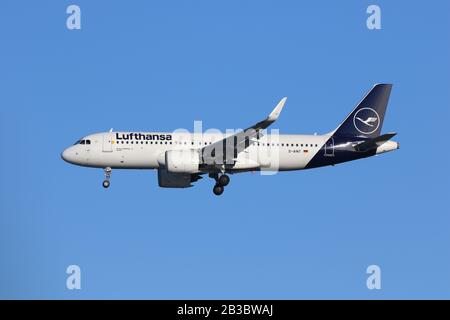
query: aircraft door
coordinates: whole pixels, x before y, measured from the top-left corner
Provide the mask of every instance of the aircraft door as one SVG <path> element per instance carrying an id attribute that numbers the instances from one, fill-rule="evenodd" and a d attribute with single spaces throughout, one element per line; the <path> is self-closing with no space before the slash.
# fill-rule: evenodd
<path id="1" fill-rule="evenodd" d="M 324 147 L 324 156 L 333 157 L 334 157 L 334 139 L 332 136 L 326 143 Z"/>
<path id="2" fill-rule="evenodd" d="M 102 151 L 105 152 L 112 152 L 112 133 L 105 133 L 103 136 L 103 147 Z"/>

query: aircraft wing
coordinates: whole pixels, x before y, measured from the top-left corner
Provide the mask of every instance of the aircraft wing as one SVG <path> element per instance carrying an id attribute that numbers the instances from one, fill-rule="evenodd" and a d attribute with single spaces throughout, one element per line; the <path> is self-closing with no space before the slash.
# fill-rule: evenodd
<path id="1" fill-rule="evenodd" d="M 396 135 L 396 133 L 387 133 L 371 139 L 359 143 L 354 146 L 355 150 L 363 152 L 366 151 L 376 148 L 380 146 L 390 139 Z"/>
<path id="2" fill-rule="evenodd" d="M 252 144 L 256 142 L 259 137 L 262 136 L 261 130 L 265 129 L 277 120 L 285 104 L 287 97 L 283 97 L 267 118 L 259 122 L 244 130 L 231 135 L 221 140 L 206 146 L 202 149 L 203 163 L 216 166 L 218 165 L 233 164 L 238 154 L 247 148 Z M 221 156 L 218 155 L 220 151 Z"/>

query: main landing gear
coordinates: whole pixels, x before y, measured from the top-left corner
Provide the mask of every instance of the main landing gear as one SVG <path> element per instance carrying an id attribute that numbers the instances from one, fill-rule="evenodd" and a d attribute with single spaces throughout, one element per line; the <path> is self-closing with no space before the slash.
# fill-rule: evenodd
<path id="1" fill-rule="evenodd" d="M 221 174 L 220 176 L 217 174 L 210 174 L 210 177 L 215 179 L 216 182 L 213 188 L 213 193 L 218 196 L 221 195 L 224 191 L 224 187 L 228 185 L 230 181 L 230 180 L 229 176 L 225 174 Z"/>
<path id="2" fill-rule="evenodd" d="M 104 170 L 105 175 L 105 179 L 102 184 L 104 188 L 108 188 L 110 185 L 110 181 L 112 169 L 110 167 L 106 167 Z"/>

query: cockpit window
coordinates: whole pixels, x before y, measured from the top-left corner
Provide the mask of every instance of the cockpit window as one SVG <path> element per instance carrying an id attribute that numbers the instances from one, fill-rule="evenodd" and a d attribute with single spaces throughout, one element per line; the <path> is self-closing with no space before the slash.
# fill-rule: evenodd
<path id="1" fill-rule="evenodd" d="M 74 145 L 80 144 L 84 145 L 86 144 L 90 145 L 91 144 L 91 140 L 87 139 L 81 139 L 83 140 L 79 140 L 74 143 Z"/>

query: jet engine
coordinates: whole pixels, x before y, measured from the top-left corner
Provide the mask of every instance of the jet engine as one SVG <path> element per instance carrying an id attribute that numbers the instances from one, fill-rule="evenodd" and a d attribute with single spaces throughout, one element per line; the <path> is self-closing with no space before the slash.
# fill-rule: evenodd
<path id="1" fill-rule="evenodd" d="M 170 173 L 194 173 L 198 172 L 200 161 L 200 156 L 198 151 L 194 150 L 170 150 L 165 152 L 165 162 L 166 170 Z"/>

